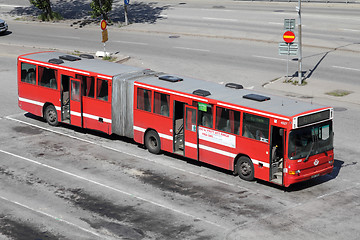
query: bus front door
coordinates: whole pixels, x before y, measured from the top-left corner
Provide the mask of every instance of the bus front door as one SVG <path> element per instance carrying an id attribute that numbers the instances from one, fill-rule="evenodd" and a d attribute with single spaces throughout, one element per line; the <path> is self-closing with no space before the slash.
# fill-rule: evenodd
<path id="1" fill-rule="evenodd" d="M 73 78 L 70 79 L 71 82 L 70 87 L 71 85 L 70 93 L 71 91 L 70 102 L 70 110 L 71 120 L 71 124 L 76 126 L 83 127 L 82 104 L 81 82 L 80 80 Z"/>
<path id="2" fill-rule="evenodd" d="M 185 130 L 184 134 L 185 142 L 184 146 L 185 148 L 185 156 L 194 159 L 198 160 L 198 136 L 197 115 L 197 108 L 192 106 L 186 106 L 185 109 Z"/>

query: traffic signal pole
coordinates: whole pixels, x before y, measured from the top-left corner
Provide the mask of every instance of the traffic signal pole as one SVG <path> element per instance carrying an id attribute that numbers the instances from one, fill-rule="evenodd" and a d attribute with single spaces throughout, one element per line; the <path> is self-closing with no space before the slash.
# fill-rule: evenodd
<path id="1" fill-rule="evenodd" d="M 302 34 L 301 17 L 301 0 L 298 0 L 298 4 L 299 4 L 297 8 L 298 16 L 298 41 L 299 45 L 298 54 L 298 77 L 299 79 L 298 84 L 301 85 L 302 83 L 302 47 Z"/>

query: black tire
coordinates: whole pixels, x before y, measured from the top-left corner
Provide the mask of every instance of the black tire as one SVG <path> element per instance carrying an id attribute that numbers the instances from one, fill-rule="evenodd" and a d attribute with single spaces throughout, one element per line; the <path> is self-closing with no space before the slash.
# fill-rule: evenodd
<path id="1" fill-rule="evenodd" d="M 153 130 L 151 130 L 147 132 L 145 136 L 145 145 L 149 152 L 155 154 L 159 154 L 161 150 L 161 144 L 159 136 L 157 132 Z"/>
<path id="2" fill-rule="evenodd" d="M 239 175 L 240 178 L 247 181 L 251 181 L 254 180 L 254 166 L 252 162 L 248 157 L 243 156 L 239 158 L 239 159 L 236 166 L 237 167 L 237 171 Z"/>
<path id="3" fill-rule="evenodd" d="M 50 105 L 46 107 L 45 112 L 45 116 L 44 116 L 48 124 L 52 126 L 57 126 L 59 122 L 58 121 L 58 117 L 57 112 L 54 106 L 52 105 Z"/>

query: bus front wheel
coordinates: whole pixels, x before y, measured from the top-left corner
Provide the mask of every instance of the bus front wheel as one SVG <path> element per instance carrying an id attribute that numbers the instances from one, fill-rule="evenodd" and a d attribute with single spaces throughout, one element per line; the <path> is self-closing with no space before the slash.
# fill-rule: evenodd
<path id="1" fill-rule="evenodd" d="M 254 167 L 252 161 L 247 157 L 243 156 L 239 158 L 239 159 L 236 166 L 237 167 L 237 171 L 239 175 L 240 178 L 247 181 L 251 181 L 254 180 Z"/>
<path id="2" fill-rule="evenodd" d="M 154 154 L 159 154 L 161 149 L 161 144 L 159 136 L 157 132 L 153 130 L 151 130 L 147 132 L 145 136 L 145 145 L 149 152 L 153 153 Z"/>
<path id="3" fill-rule="evenodd" d="M 53 126 L 57 126 L 58 124 L 58 119 L 57 112 L 54 106 L 52 105 L 50 105 L 46 107 L 45 114 L 45 118 L 49 125 Z"/>

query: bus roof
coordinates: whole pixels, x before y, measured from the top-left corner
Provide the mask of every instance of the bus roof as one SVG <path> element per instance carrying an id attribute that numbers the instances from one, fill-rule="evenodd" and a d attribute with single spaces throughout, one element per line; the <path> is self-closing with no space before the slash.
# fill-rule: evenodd
<path id="1" fill-rule="evenodd" d="M 173 82 L 161 80 L 155 76 L 148 76 L 148 77 L 136 80 L 138 82 L 155 86 L 163 89 L 167 89 L 182 93 L 193 94 L 194 91 L 200 89 L 210 92 L 209 96 L 203 97 L 210 99 L 226 103 L 232 106 L 237 106 L 239 109 L 243 109 L 241 107 L 249 108 L 270 114 L 281 115 L 287 117 L 292 117 L 302 113 L 319 109 L 326 107 L 315 104 L 284 97 L 256 92 L 256 91 L 245 89 L 237 89 L 225 87 L 225 85 L 207 81 L 184 77 L 182 81 Z M 259 101 L 258 97 L 262 100 L 264 101 Z M 262 97 L 266 100 L 261 99 Z"/>
<path id="2" fill-rule="evenodd" d="M 230 104 L 234 107 L 241 109 L 241 107 L 249 108 L 270 114 L 280 115 L 287 117 L 292 117 L 307 112 L 325 108 L 324 106 L 274 95 L 259 93 L 252 90 L 242 89 L 237 89 L 229 88 L 217 83 L 185 77 L 181 77 L 182 81 L 176 81 L 174 82 L 162 80 L 157 76 L 153 75 L 145 76 L 137 79 L 137 82 L 151 85 L 163 90 L 166 89 L 171 91 L 190 94 L 195 97 L 193 94 L 194 91 L 200 89 L 208 91 L 212 94 L 202 99 L 210 99 Z M 94 59 L 81 58 L 81 60 L 73 61 L 63 60 L 62 64 L 53 64 L 50 66 L 67 67 L 79 70 L 101 74 L 113 77 L 117 75 L 138 73 L 146 69 Z M 41 53 L 24 54 L 18 58 L 38 61 L 49 65 L 49 59 L 58 59 L 68 54 L 56 52 L 39 52 Z M 264 97 L 265 101 L 258 101 L 253 98 L 259 97 Z M 243 97 L 250 95 L 250 99 Z M 266 100 L 268 96 L 269 100 Z"/>
<path id="3" fill-rule="evenodd" d="M 143 69 L 116 63 L 95 59 L 80 58 L 82 59 L 74 61 L 63 60 L 63 63 L 59 64 L 55 64 L 52 66 L 67 67 L 80 70 L 109 76 L 113 76 L 125 73 L 137 72 L 143 70 Z M 61 59 L 60 56 L 69 56 L 78 57 L 76 56 L 58 52 L 38 52 L 40 53 L 26 54 L 19 57 L 22 58 L 43 62 L 49 64 L 49 59 Z"/>

